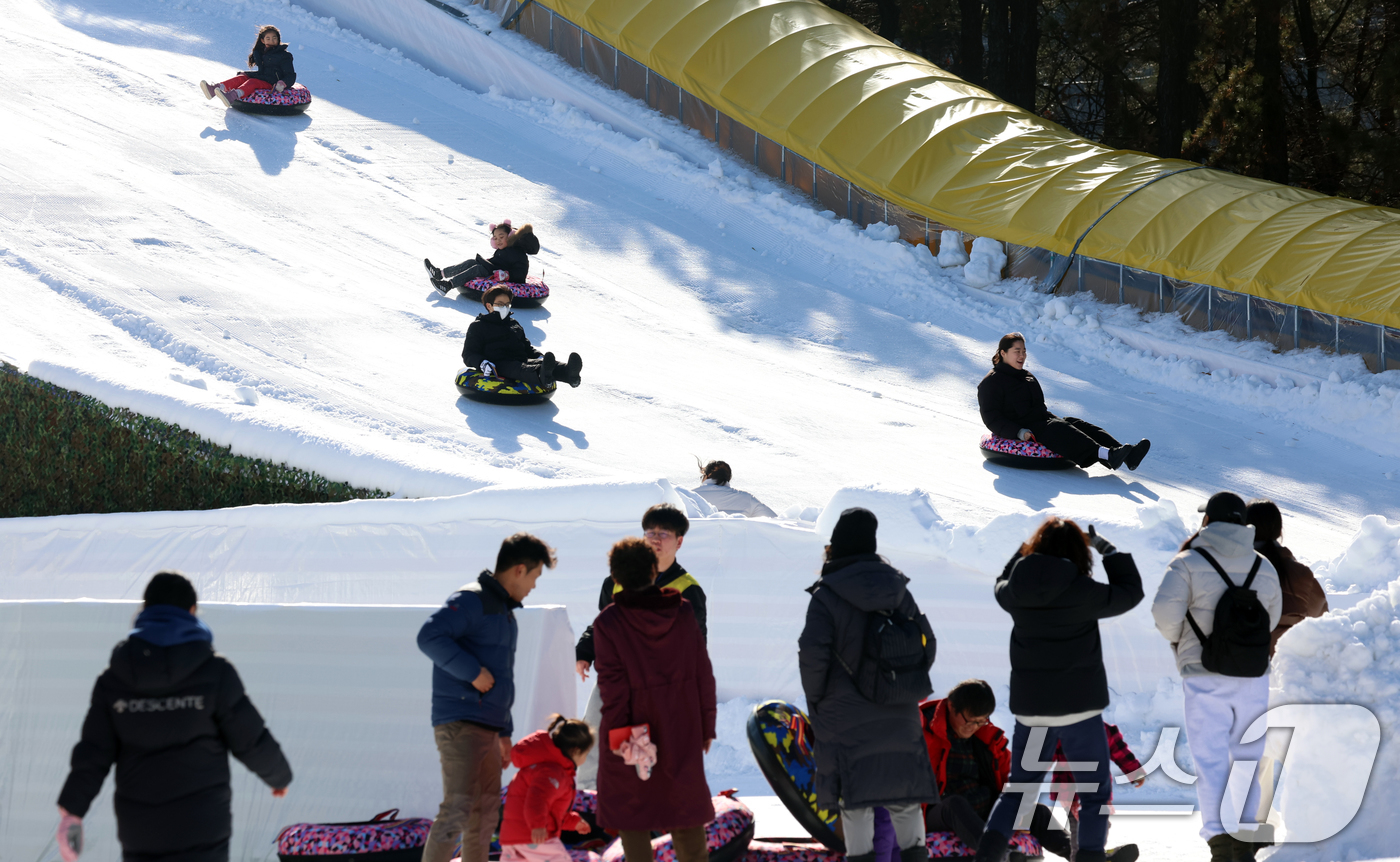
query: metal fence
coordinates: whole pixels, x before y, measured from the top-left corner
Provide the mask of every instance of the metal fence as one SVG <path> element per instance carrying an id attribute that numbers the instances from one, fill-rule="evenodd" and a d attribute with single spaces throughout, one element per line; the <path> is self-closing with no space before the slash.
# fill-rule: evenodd
<path id="1" fill-rule="evenodd" d="M 862 227 L 879 222 L 897 227 L 904 242 L 927 245 L 936 254 L 943 225 L 887 201 L 790 150 L 727 115 L 559 15 L 532 0 L 474 0 L 506 19 L 516 15 L 515 27 L 524 36 L 612 88 L 628 94 L 664 115 L 672 117 L 747 163 L 809 195 L 820 206 Z M 1214 287 L 1178 281 L 1165 276 L 1080 255 L 1055 292 L 1063 294 L 1089 292 L 1101 301 L 1134 305 L 1144 311 L 1174 313 L 1188 325 L 1203 331 L 1224 331 L 1239 339 L 1263 339 L 1279 352 L 1315 346 L 1339 354 L 1359 354 L 1372 372 L 1400 368 L 1400 330 L 1327 314 Z M 1048 272 L 1057 255 L 1044 249 L 1007 243 L 1008 261 L 1006 276 L 1039 279 Z"/>

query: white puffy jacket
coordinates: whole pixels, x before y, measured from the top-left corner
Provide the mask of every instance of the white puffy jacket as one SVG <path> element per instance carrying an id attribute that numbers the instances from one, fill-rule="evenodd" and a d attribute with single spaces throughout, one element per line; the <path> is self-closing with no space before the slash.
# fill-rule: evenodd
<path id="1" fill-rule="evenodd" d="M 1192 549 L 1178 554 L 1169 565 L 1154 599 L 1152 612 L 1157 628 L 1176 649 L 1177 668 L 1183 677 L 1209 674 L 1201 663 L 1202 645 L 1185 617 L 1188 609 L 1200 629 L 1208 635 L 1212 632 L 1215 610 L 1227 587 L 1225 581 L 1203 556 Z M 1192 548 L 1202 548 L 1212 555 L 1237 586 L 1242 585 L 1258 554 L 1253 549 L 1254 527 L 1218 521 L 1204 526 L 1192 543 Z M 1277 572 L 1269 561 L 1263 558 L 1251 587 L 1268 613 L 1271 630 L 1278 625 L 1282 608 L 1282 593 Z"/>
<path id="2" fill-rule="evenodd" d="M 705 480 L 704 484 L 692 490 L 723 513 L 741 514 L 747 517 L 777 517 L 776 513 L 751 494 L 725 485 L 716 484 L 713 480 Z"/>

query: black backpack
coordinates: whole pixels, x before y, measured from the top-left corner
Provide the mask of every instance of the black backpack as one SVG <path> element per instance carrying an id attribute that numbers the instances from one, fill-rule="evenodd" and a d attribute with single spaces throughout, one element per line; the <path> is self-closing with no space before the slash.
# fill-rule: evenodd
<path id="1" fill-rule="evenodd" d="M 924 614 L 905 615 L 897 611 L 867 611 L 860 662 L 856 668 L 851 668 L 838 651 L 832 649 L 837 661 L 852 679 L 861 695 L 870 702 L 881 705 L 918 704 L 933 692 L 928 673 L 932 663 L 927 656 L 924 628 L 927 624 Z"/>
<path id="2" fill-rule="evenodd" d="M 1209 636 L 1205 635 L 1188 610 L 1185 617 L 1202 645 L 1202 664 L 1206 671 L 1232 677 L 1259 677 L 1267 674 L 1272 630 L 1268 614 L 1251 585 L 1264 558 L 1256 553 L 1254 563 L 1242 585 L 1236 586 L 1212 555 L 1200 548 L 1192 548 L 1214 567 L 1228 587 L 1216 606 L 1213 631 Z"/>

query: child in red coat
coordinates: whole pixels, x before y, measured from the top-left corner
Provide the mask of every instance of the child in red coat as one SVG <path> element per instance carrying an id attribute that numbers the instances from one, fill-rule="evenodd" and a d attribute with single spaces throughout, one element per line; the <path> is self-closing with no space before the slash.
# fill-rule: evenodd
<path id="1" fill-rule="evenodd" d="M 529 734 L 512 748 L 511 763 L 520 770 L 508 787 L 499 838 L 502 849 L 501 862 L 570 862 L 570 858 L 558 835 L 564 830 L 588 833 L 591 827 L 572 809 L 575 794 L 575 772 L 593 745 L 593 735 L 587 724 L 577 719 L 567 719 L 557 714 L 552 717 L 548 729 Z"/>

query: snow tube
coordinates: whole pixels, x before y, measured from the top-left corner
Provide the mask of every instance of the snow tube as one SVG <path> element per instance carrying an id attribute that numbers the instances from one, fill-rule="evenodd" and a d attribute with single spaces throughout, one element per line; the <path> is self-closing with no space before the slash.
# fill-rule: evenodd
<path id="1" fill-rule="evenodd" d="M 966 858 L 971 859 L 976 856 L 976 848 L 969 848 L 958 839 L 954 833 L 948 832 L 927 833 L 926 840 L 930 859 Z M 1007 862 L 1025 862 L 1043 858 L 1043 851 L 1037 840 L 1027 832 L 1013 832 L 1009 847 Z"/>
<path id="2" fill-rule="evenodd" d="M 298 84 L 279 92 L 272 88 L 255 90 L 240 100 L 230 99 L 230 107 L 242 113 L 272 115 L 294 115 L 304 113 L 312 102 L 312 96 L 306 88 Z"/>
<path id="3" fill-rule="evenodd" d="M 557 389 L 557 384 L 551 384 L 546 387 L 537 387 L 524 382 L 495 377 L 487 377 L 475 368 L 461 368 L 455 377 L 455 384 L 460 394 L 472 400 L 489 403 L 520 405 L 538 404 L 550 399 Z"/>
<path id="4" fill-rule="evenodd" d="M 813 842 L 769 841 L 752 841 L 742 862 L 845 862 L 845 854 L 828 848 L 821 844 Z"/>
<path id="5" fill-rule="evenodd" d="M 511 305 L 517 309 L 537 308 L 543 305 L 549 295 L 549 288 L 541 279 L 534 277 L 527 277 L 526 283 L 498 282 L 492 279 L 481 278 L 469 281 L 458 290 L 460 295 L 478 303 L 483 300 L 485 292 L 494 286 L 504 286 L 511 290 L 515 298 Z"/>
<path id="6" fill-rule="evenodd" d="M 816 800 L 816 769 L 811 747 L 812 732 L 807 717 L 796 707 L 781 700 L 771 700 L 756 705 L 747 720 L 747 734 L 750 746 L 762 772 L 777 796 L 801 826 L 824 847 L 845 854 L 844 842 L 835 831 L 838 811 L 821 809 Z"/>
<path id="7" fill-rule="evenodd" d="M 814 842 L 764 841 L 750 842 L 749 849 L 741 862 L 845 862 L 845 855 Z M 955 859 L 973 859 L 977 849 L 966 847 L 952 832 L 936 832 L 926 834 L 926 844 L 930 860 Z M 1026 862 L 1042 858 L 1043 852 L 1039 844 L 1029 833 L 1019 832 L 1013 834 L 1009 849 L 1008 862 Z"/>
<path id="8" fill-rule="evenodd" d="M 753 837 L 755 828 L 754 814 L 746 805 L 729 795 L 723 795 L 712 798 L 717 818 L 705 826 L 709 862 L 740 862 Z M 652 840 L 653 859 L 657 862 L 676 862 L 676 856 L 671 836 L 667 834 Z M 608 847 L 601 856 L 601 862 L 626 862 L 622 844 L 619 839 Z"/>
<path id="9" fill-rule="evenodd" d="M 419 862 L 433 821 L 423 818 L 398 819 L 398 808 L 376 814 L 370 821 L 347 823 L 315 824 L 303 823 L 285 827 L 276 840 L 278 858 L 284 862 L 298 862 L 302 860 L 352 860 L 367 862 Z"/>
<path id="10" fill-rule="evenodd" d="M 986 460 L 995 464 L 1023 469 L 1038 470 L 1057 470 L 1068 469 L 1076 466 L 1074 462 L 1059 456 L 1038 442 L 1013 440 L 986 433 L 981 439 L 980 450 Z"/>

